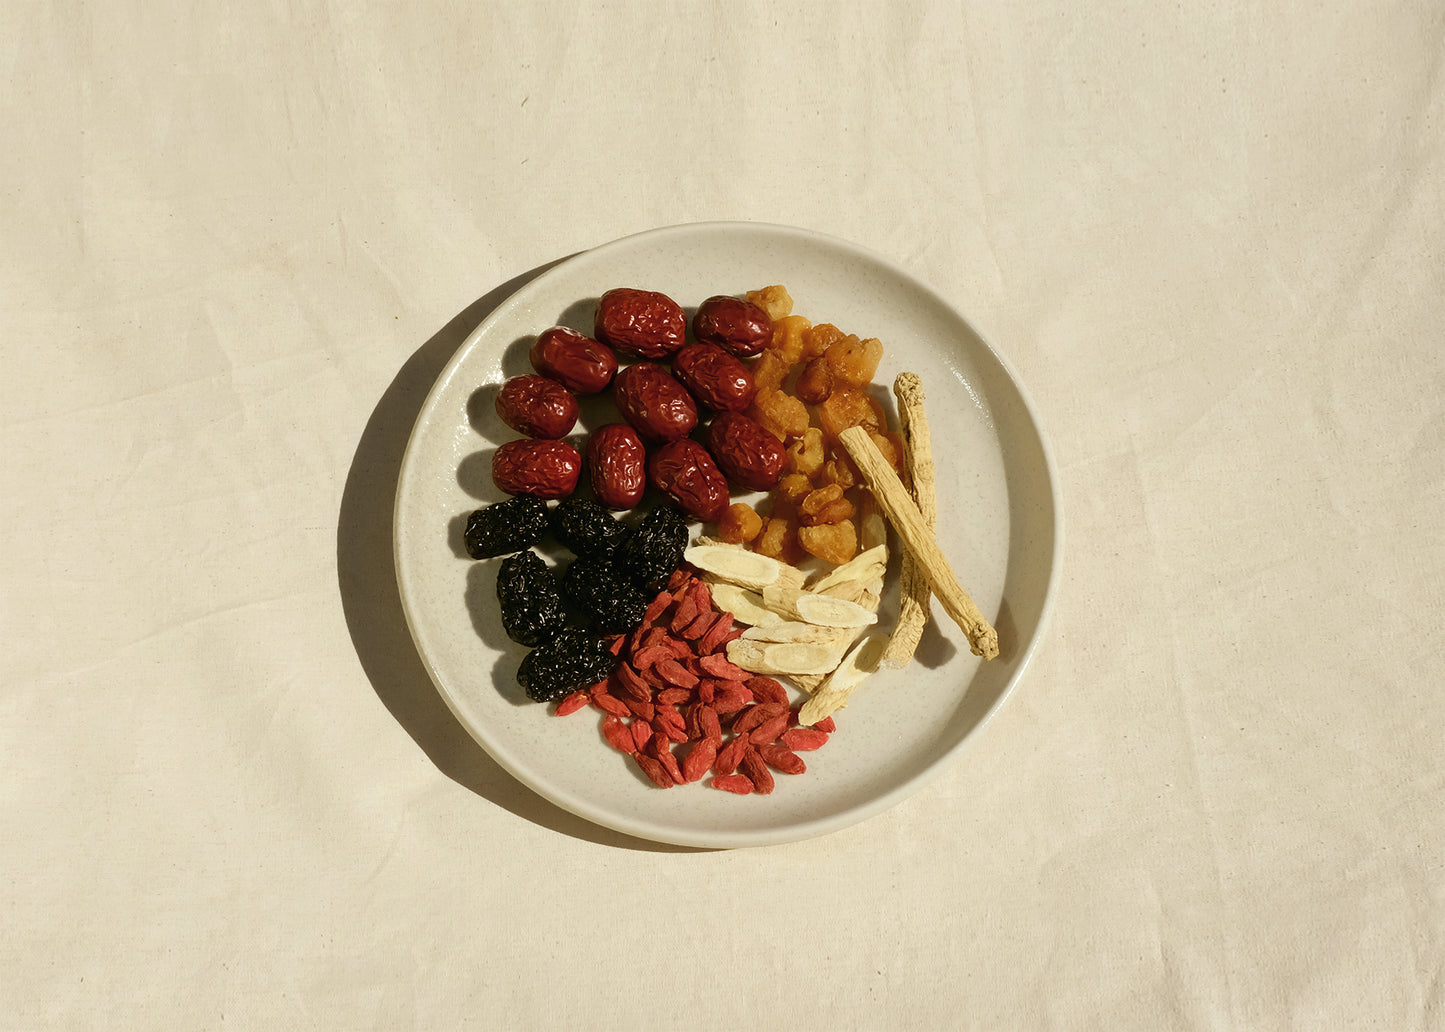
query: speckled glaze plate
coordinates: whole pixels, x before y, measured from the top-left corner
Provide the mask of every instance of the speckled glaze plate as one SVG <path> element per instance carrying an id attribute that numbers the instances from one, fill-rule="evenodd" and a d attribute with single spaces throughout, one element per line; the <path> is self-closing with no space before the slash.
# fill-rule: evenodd
<path id="1" fill-rule="evenodd" d="M 395 559 L 401 598 L 418 652 L 454 716 L 503 768 L 552 803 L 600 825 L 654 841 L 701 847 L 739 847 L 783 842 L 827 833 L 881 812 L 914 792 L 958 757 L 1024 674 L 1044 628 L 1061 560 L 1061 519 L 1050 451 L 1030 404 L 1008 364 L 949 302 L 893 262 L 852 244 L 805 230 L 757 223 L 700 223 L 653 230 L 597 247 L 550 268 L 502 304 L 470 335 L 442 373 L 421 410 L 400 471 L 395 514 Z M 742 797 L 695 784 L 659 791 L 601 737 L 594 710 L 560 718 L 522 696 L 513 676 L 525 651 L 502 634 L 494 591 L 497 560 L 472 562 L 461 548 L 461 529 L 468 512 L 503 497 L 490 483 L 490 457 L 498 445 L 516 436 L 493 414 L 492 401 L 502 380 L 531 370 L 526 351 L 536 333 L 561 323 L 590 333 L 595 301 L 606 289 L 624 285 L 662 291 L 690 309 L 713 294 L 736 294 L 777 282 L 787 286 L 798 314 L 886 344 L 874 391 L 897 421 L 890 385 L 898 372 L 912 370 L 923 379 L 938 474 L 940 543 L 965 586 L 1000 631 L 1001 656 L 986 663 L 971 654 L 962 633 L 938 607 L 912 667 L 874 673 L 836 716 L 838 729 L 824 749 L 806 754 L 806 774 L 778 777 L 775 793 Z M 617 419 L 609 401 L 591 398 L 573 438 L 580 451 L 586 428 Z M 880 622 L 889 628 L 896 614 L 898 557 L 894 548 Z"/>

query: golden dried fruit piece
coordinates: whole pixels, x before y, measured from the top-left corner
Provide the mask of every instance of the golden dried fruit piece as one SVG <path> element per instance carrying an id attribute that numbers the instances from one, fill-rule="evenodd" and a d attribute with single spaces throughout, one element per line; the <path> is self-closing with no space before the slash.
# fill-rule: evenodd
<path id="1" fill-rule="evenodd" d="M 793 300 L 783 285 L 771 285 L 758 290 L 748 291 L 745 295 L 745 300 L 757 305 L 765 311 L 774 322 L 792 314 Z"/>
<path id="2" fill-rule="evenodd" d="M 836 484 L 828 484 L 809 493 L 799 504 L 803 524 L 810 525 L 836 524 L 855 515 L 855 508 L 852 502 L 843 497 L 843 488 Z"/>
<path id="3" fill-rule="evenodd" d="M 804 349 L 803 335 L 812 325 L 808 319 L 799 315 L 790 315 L 775 321 L 770 349 L 779 353 L 785 358 L 790 368 L 801 360 Z"/>
<path id="4" fill-rule="evenodd" d="M 787 441 L 803 435 L 809 426 L 809 415 L 804 403 L 780 390 L 766 391 L 760 390 L 746 413 L 750 417 L 780 440 Z"/>
<path id="5" fill-rule="evenodd" d="M 753 543 L 753 548 L 759 553 L 789 564 L 795 563 L 802 558 L 798 538 L 798 528 L 794 521 L 778 517 L 769 517 L 764 521 L 762 530 Z"/>
<path id="6" fill-rule="evenodd" d="M 846 519 L 834 524 L 806 526 L 797 529 L 797 541 L 803 550 L 827 562 L 839 565 L 853 558 L 857 551 L 857 532 L 851 520 Z"/>
<path id="7" fill-rule="evenodd" d="M 830 323 L 821 323 L 813 326 L 803 334 L 803 349 L 802 358 L 808 360 L 823 356 L 832 345 L 845 338 L 845 334 L 836 326 Z"/>
<path id="8" fill-rule="evenodd" d="M 833 372 L 824 358 L 815 358 L 806 365 L 796 383 L 794 389 L 797 397 L 808 404 L 817 405 L 825 401 L 830 395 L 833 389 Z"/>
<path id="9" fill-rule="evenodd" d="M 762 530 L 762 519 L 748 503 L 737 502 L 732 504 L 719 521 L 718 526 L 718 535 L 723 541 L 733 544 L 739 544 L 752 541 Z"/>
<path id="10" fill-rule="evenodd" d="M 780 352 L 768 350 L 758 357 L 750 369 L 754 386 L 758 393 L 780 390 L 791 371 L 791 366 Z"/>
<path id="11" fill-rule="evenodd" d="M 861 479 L 855 467 L 845 454 L 837 454 L 825 462 L 821 475 L 822 482 L 826 484 L 835 484 L 845 489 L 851 488 L 860 483 Z"/>
<path id="12" fill-rule="evenodd" d="M 861 340 L 855 336 L 851 335 L 831 345 L 824 357 L 832 372 L 835 384 L 853 387 L 860 387 L 871 382 L 883 355 L 883 344 L 876 338 Z"/>
<path id="13" fill-rule="evenodd" d="M 886 417 L 881 404 L 860 388 L 835 389 L 818 408 L 819 422 L 826 438 L 836 440 L 841 432 L 850 427 L 859 426 L 869 433 L 882 433 L 886 428 Z"/>
<path id="14" fill-rule="evenodd" d="M 804 473 L 793 473 L 782 478 L 776 488 L 777 496 L 789 503 L 797 504 L 813 490 L 812 482 Z"/>
<path id="15" fill-rule="evenodd" d="M 815 427 L 809 427 L 802 435 L 791 442 L 787 447 L 787 469 L 789 473 L 796 473 L 811 478 L 821 470 L 826 458 L 823 445 L 822 431 Z"/>

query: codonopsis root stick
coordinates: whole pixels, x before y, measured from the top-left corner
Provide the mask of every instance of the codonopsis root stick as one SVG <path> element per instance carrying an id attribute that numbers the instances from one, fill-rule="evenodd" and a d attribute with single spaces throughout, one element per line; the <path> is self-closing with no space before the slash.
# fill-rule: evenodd
<path id="1" fill-rule="evenodd" d="M 899 419 L 904 445 L 904 467 L 909 479 L 913 498 L 930 534 L 936 529 L 936 484 L 928 425 L 924 413 L 924 393 L 921 380 L 914 372 L 903 372 L 895 380 L 893 388 L 898 405 Z M 900 607 L 897 623 L 880 660 L 880 665 L 892 668 L 904 668 L 911 662 L 930 614 L 930 589 L 928 581 L 911 552 L 905 550 L 900 569 Z"/>
<path id="2" fill-rule="evenodd" d="M 839 438 L 907 549 L 914 557 L 943 608 L 965 633 L 973 653 L 987 659 L 996 658 L 999 652 L 997 632 L 958 581 L 922 515 L 895 472 L 862 427 L 851 427 L 841 432 Z"/>

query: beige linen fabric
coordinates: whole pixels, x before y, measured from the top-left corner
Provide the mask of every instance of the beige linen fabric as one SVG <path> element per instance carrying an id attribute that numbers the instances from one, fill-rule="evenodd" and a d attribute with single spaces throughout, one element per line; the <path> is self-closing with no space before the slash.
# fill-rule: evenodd
<path id="1" fill-rule="evenodd" d="M 1445 299 L 1445 10 L 1437 3 L 783 3 L 21 3 L 0 8 L 0 875 L 0 1025 L 6 1028 L 277 1029 L 1425 1029 L 1445 1027 L 1445 595 Z M 738 853 L 653 848 L 563 815 L 512 781 L 450 720 L 410 648 L 388 577 L 390 493 L 409 424 L 431 380 L 466 333 L 531 270 L 649 226 L 712 219 L 775 221 L 840 235 L 893 258 L 951 298 L 1018 369 L 1054 442 L 1066 512 L 1064 575 L 1047 641 L 1016 695 L 957 764 L 893 811 L 826 838 Z"/>

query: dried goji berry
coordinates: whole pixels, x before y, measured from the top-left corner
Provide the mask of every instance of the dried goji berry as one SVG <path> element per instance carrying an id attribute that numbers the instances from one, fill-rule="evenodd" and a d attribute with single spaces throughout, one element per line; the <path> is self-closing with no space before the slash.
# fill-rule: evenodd
<path id="1" fill-rule="evenodd" d="M 658 593 L 648 605 L 640 622 L 640 627 L 649 627 L 657 618 L 673 601 L 673 595 L 668 591 L 663 591 Z"/>
<path id="2" fill-rule="evenodd" d="M 639 751 L 632 754 L 634 760 L 638 766 L 649 779 L 660 788 L 671 788 L 675 783 L 665 768 L 657 759 Z"/>
<path id="3" fill-rule="evenodd" d="M 745 681 L 750 676 L 749 672 L 731 663 L 722 655 L 702 655 L 698 661 L 700 668 L 709 674 L 719 679 Z"/>
<path id="4" fill-rule="evenodd" d="M 652 693 L 651 687 L 645 682 L 641 678 L 633 667 L 626 663 L 620 663 L 614 670 L 615 679 L 627 696 L 637 700 L 650 700 Z"/>
<path id="5" fill-rule="evenodd" d="M 685 627 L 678 632 L 683 639 L 694 641 L 698 639 L 709 630 L 716 621 L 716 615 L 710 611 L 705 611 L 699 615 Z"/>
<path id="6" fill-rule="evenodd" d="M 675 706 L 686 702 L 692 698 L 692 692 L 686 688 L 678 687 L 667 689 L 656 694 L 654 698 L 655 703 Z"/>
<path id="7" fill-rule="evenodd" d="M 760 746 L 776 741 L 787 729 L 788 716 L 786 712 L 761 723 L 750 733 L 749 738 L 752 743 Z"/>
<path id="8" fill-rule="evenodd" d="M 750 745 L 746 736 L 738 736 L 729 740 L 718 748 L 717 757 L 713 765 L 714 772 L 718 774 L 730 774 L 737 770 L 743 756 Z"/>
<path id="9" fill-rule="evenodd" d="M 620 717 L 631 717 L 631 711 L 623 701 L 606 692 L 598 692 L 591 697 L 591 701 L 600 711 Z"/>
<path id="10" fill-rule="evenodd" d="M 740 771 L 753 783 L 754 789 L 758 794 L 766 795 L 772 792 L 775 786 L 775 782 L 767 765 L 755 747 L 749 746 L 745 751 L 739 764 Z"/>
<path id="11" fill-rule="evenodd" d="M 774 678 L 762 675 L 756 675 L 747 679 L 745 683 L 753 693 L 754 697 L 761 701 L 785 704 L 789 704 L 789 696 L 785 687 Z"/>
<path id="12" fill-rule="evenodd" d="M 587 691 L 577 691 L 567 696 L 558 703 L 554 715 L 561 716 L 570 715 L 585 707 L 591 698 Z"/>
<path id="13" fill-rule="evenodd" d="M 695 687 L 699 682 L 699 678 L 673 659 L 668 659 L 656 665 L 656 672 L 670 684 L 689 689 Z"/>
<path id="14" fill-rule="evenodd" d="M 753 784 L 746 776 L 739 774 L 728 774 L 724 775 L 715 775 L 710 782 L 711 787 L 741 795 L 751 794 L 754 790 Z"/>
<path id="15" fill-rule="evenodd" d="M 643 749 L 653 737 L 653 730 L 648 722 L 639 720 L 632 723 L 629 728 L 629 732 L 633 740 L 633 749 Z"/>
<path id="16" fill-rule="evenodd" d="M 701 737 L 720 742 L 722 737 L 720 721 L 716 711 L 712 707 L 705 705 L 699 705 L 695 711 Z"/>
<path id="17" fill-rule="evenodd" d="M 733 629 L 733 618 L 731 613 L 726 612 L 716 615 L 707 630 L 696 639 L 696 651 L 700 656 L 714 653 L 720 648 L 725 636 Z"/>
<path id="18" fill-rule="evenodd" d="M 780 743 L 775 742 L 758 747 L 758 752 L 765 763 L 783 773 L 792 775 L 803 774 L 806 770 L 806 765 L 802 758 L 786 746 Z"/>
<path id="19" fill-rule="evenodd" d="M 649 700 L 643 700 L 628 698 L 623 701 L 635 716 L 644 721 L 651 721 L 655 714 L 655 705 Z"/>
<path id="20" fill-rule="evenodd" d="M 648 751 L 650 755 L 660 763 L 673 783 L 682 784 L 685 780 L 678 762 L 671 750 L 667 739 L 656 735 L 650 744 Z"/>
<path id="21" fill-rule="evenodd" d="M 607 640 L 607 647 L 609 652 L 615 656 L 619 656 L 626 643 L 626 635 L 618 635 L 610 636 Z"/>
<path id="22" fill-rule="evenodd" d="M 694 782 L 700 780 L 712 766 L 717 756 L 717 745 L 711 738 L 704 738 L 695 742 L 682 763 L 681 768 L 684 782 Z"/>
<path id="23" fill-rule="evenodd" d="M 712 704 L 715 710 L 720 714 L 726 714 L 735 712 L 741 709 L 752 701 L 751 692 L 741 685 L 733 682 L 724 682 L 724 686 L 719 688 L 716 692 Z"/>
<path id="24" fill-rule="evenodd" d="M 828 716 L 822 720 L 815 722 L 812 726 L 813 729 L 830 734 L 836 730 L 836 724 L 832 716 Z"/>
<path id="25" fill-rule="evenodd" d="M 780 737 L 780 741 L 789 748 L 795 751 L 809 751 L 821 748 L 828 740 L 828 734 L 815 728 L 794 727 L 787 730 Z"/>
<path id="26" fill-rule="evenodd" d="M 618 750 L 627 753 L 633 752 L 637 746 L 630 729 L 621 718 L 609 714 L 602 720 L 602 733 L 609 743 Z"/>
<path id="27" fill-rule="evenodd" d="M 679 602 L 668 624 L 668 628 L 672 633 L 677 633 L 690 624 L 698 615 L 699 609 L 689 594 Z"/>
<path id="28" fill-rule="evenodd" d="M 674 659 L 668 647 L 660 644 L 646 646 L 634 652 L 631 658 L 632 665 L 641 673 L 661 661 Z"/>

